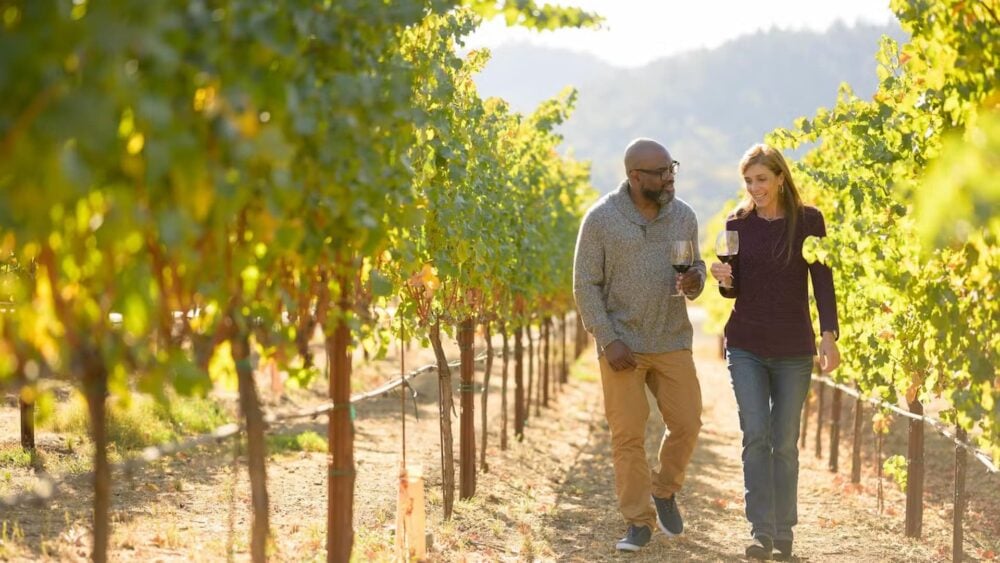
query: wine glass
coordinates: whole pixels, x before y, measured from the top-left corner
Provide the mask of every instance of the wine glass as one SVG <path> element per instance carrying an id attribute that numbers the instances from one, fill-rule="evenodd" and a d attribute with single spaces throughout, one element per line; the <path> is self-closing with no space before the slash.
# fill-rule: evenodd
<path id="1" fill-rule="evenodd" d="M 671 263 L 674 270 L 680 274 L 686 273 L 693 263 L 694 258 L 693 243 L 689 240 L 681 240 L 672 242 L 671 251 Z M 674 296 L 684 296 L 683 292 L 678 289 L 677 293 L 671 294 Z"/>
<path id="2" fill-rule="evenodd" d="M 737 231 L 725 230 L 727 231 L 720 232 L 716 239 L 715 248 L 716 255 L 721 262 L 727 264 L 731 263 L 738 253 L 739 249 L 739 235 Z M 733 287 L 721 281 L 718 286 L 728 288 Z"/>

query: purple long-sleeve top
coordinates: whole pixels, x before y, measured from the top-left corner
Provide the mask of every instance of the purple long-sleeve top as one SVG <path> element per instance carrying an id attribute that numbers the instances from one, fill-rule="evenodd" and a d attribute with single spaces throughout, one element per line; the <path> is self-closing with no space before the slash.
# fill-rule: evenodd
<path id="1" fill-rule="evenodd" d="M 770 221 L 760 218 L 754 209 L 742 218 L 732 218 L 727 221 L 727 230 L 739 231 L 739 253 L 732 263 L 735 281 L 733 289 L 720 288 L 722 296 L 736 299 L 725 329 L 727 346 L 744 349 L 761 357 L 784 357 L 816 354 L 816 339 L 809 313 L 807 278 L 811 277 L 819 315 L 821 332 L 830 331 L 839 336 L 839 329 L 832 273 L 829 267 L 819 262 L 807 263 L 802 254 L 803 241 L 809 236 L 824 237 L 826 233 L 824 218 L 819 210 L 806 206 L 799 217 L 790 260 L 785 260 L 786 218 Z"/>

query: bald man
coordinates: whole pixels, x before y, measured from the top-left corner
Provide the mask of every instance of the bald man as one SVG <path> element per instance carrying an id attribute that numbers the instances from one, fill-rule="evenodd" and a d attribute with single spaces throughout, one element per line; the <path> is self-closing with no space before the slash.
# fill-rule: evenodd
<path id="1" fill-rule="evenodd" d="M 620 511 L 628 527 L 626 536 L 615 543 L 618 550 L 637 551 L 650 541 L 654 523 L 669 537 L 683 533 L 683 521 L 676 501 L 701 425 L 701 393 L 692 357 L 692 330 L 684 296 L 694 300 L 703 290 L 706 270 L 698 249 L 697 219 L 691 207 L 675 196 L 675 179 L 679 164 L 662 144 L 650 139 L 636 139 L 626 148 L 624 159 L 626 177 L 617 190 L 601 198 L 585 215 L 577 239 L 574 263 L 574 295 L 585 327 L 597 342 L 606 415 L 611 433 L 616 491 Z M 650 469 L 644 446 L 649 407 L 644 388 L 649 387 L 666 428 L 658 453 L 658 468 Z M 671 249 L 673 241 L 691 241 L 694 264 L 682 275 L 672 269 Z"/>

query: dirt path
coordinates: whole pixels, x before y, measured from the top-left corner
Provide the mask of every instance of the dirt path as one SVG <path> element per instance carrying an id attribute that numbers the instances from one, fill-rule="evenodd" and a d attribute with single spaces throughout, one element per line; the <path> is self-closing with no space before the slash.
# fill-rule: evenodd
<path id="1" fill-rule="evenodd" d="M 697 333 L 694 352 L 704 395 L 703 429 L 679 503 L 687 523 L 684 536 L 670 540 L 657 531 L 651 544 L 637 555 L 618 555 L 613 546 L 625 529 L 616 509 L 609 441 L 595 359 L 590 349 L 573 368 L 573 378 L 553 403 L 528 421 L 525 440 L 502 452 L 498 448 L 500 363 L 495 365 L 490 400 L 489 473 L 479 473 L 476 498 L 456 503 L 454 518 L 446 523 L 442 517 L 436 375 L 430 373 L 415 380 L 419 421 L 414 419 L 412 402 L 407 404 L 407 448 L 409 460 L 422 463 L 426 476 L 428 530 L 433 538 L 432 561 L 614 561 L 726 561 L 740 559 L 748 535 L 743 512 L 739 422 L 725 364 L 718 358 L 717 339 Z M 248 560 L 249 492 L 244 464 L 233 461 L 232 447 L 224 444 L 161 462 L 130 477 L 119 477 L 115 486 L 113 559 L 142 561 L 225 560 L 231 551 L 237 560 Z M 802 561 L 932 561 L 950 558 L 950 513 L 945 505 L 930 505 L 925 513 L 925 538 L 906 540 L 902 533 L 903 496 L 894 486 L 886 486 L 886 516 L 875 513 L 875 478 L 866 475 L 860 488 L 846 484 L 847 468 L 833 476 L 810 449 L 801 455 L 800 524 L 796 529 L 796 553 Z M 359 404 L 356 423 L 355 561 L 391 560 L 401 431 L 398 393 Z M 276 451 L 268 465 L 275 561 L 325 560 L 326 454 Z M 0 519 L 16 522 L 19 533 L 0 538 L 0 560 L 80 560 L 87 554 L 89 486 L 73 480 L 57 501 L 42 508 L 26 507 L 6 511 Z M 968 532 L 967 553 L 973 558 L 986 558 L 998 549 L 995 530 L 998 519 L 995 513 L 980 515 L 979 532 Z M 651 407 L 646 451 L 654 454 L 662 429 Z M 309 430 L 325 435 L 323 419 L 280 429 L 286 436 Z M 417 350 L 407 358 L 408 367 L 430 362 L 430 353 Z M 301 405 L 321 402 L 321 394 L 295 396 Z M 975 488 L 996 486 L 971 480 Z M 392 360 L 381 367 L 391 374 Z M 455 416 L 456 460 L 458 424 Z"/>

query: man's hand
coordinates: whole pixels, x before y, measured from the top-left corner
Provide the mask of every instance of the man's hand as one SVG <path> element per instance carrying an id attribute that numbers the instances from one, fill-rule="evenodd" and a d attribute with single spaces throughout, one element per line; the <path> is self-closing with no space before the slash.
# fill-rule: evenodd
<path id="1" fill-rule="evenodd" d="M 695 293 L 700 287 L 702 282 L 700 272 L 696 270 L 688 270 L 690 271 L 676 275 L 676 289 L 687 295 Z"/>
<path id="2" fill-rule="evenodd" d="M 625 343 L 620 340 L 615 340 L 609 344 L 603 349 L 607 360 L 612 369 L 616 371 L 623 371 L 635 368 L 637 364 L 632 354 L 632 352 Z"/>

